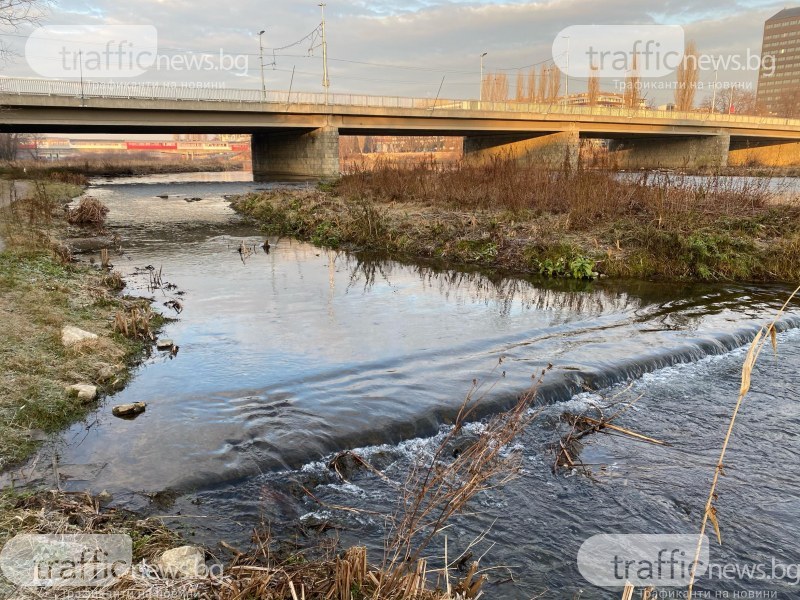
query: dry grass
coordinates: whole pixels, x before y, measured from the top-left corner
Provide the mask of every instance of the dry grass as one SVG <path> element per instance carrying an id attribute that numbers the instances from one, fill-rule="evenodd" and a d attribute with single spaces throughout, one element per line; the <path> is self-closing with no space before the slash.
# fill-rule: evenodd
<path id="1" fill-rule="evenodd" d="M 136 306 L 119 311 L 114 315 L 114 331 L 129 339 L 150 342 L 155 340 L 153 323 L 157 316 L 151 309 L 149 305 Z"/>
<path id="2" fill-rule="evenodd" d="M 373 169 L 357 170 L 341 178 L 335 188 L 342 197 L 383 202 L 424 202 L 431 205 L 464 210 L 500 210 L 568 215 L 569 229 L 579 230 L 592 227 L 597 222 L 629 217 L 654 220 L 665 226 L 671 223 L 684 223 L 688 217 L 697 221 L 709 221 L 719 217 L 753 217 L 779 195 L 769 178 L 754 178 L 743 181 L 721 176 L 695 177 L 681 174 L 651 173 L 623 176 L 608 170 L 554 170 L 535 165 L 526 165 L 497 157 L 488 164 L 471 164 L 465 161 L 444 166 L 428 160 L 409 169 L 388 162 Z"/>
<path id="3" fill-rule="evenodd" d="M 88 196 L 81 199 L 77 207 L 68 210 L 66 214 L 66 219 L 69 224 L 79 226 L 100 228 L 104 225 L 109 209 L 101 202 L 94 197 Z"/>

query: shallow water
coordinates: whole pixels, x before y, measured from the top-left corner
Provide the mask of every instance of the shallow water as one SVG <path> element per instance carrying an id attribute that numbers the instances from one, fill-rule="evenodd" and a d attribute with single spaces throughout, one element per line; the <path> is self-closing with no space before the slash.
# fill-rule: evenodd
<path id="1" fill-rule="evenodd" d="M 250 528 L 264 517 L 282 534 L 296 533 L 295 527 L 326 519 L 340 527 L 343 540 L 381 547 L 382 519 L 324 511 L 301 491 L 304 485 L 325 501 L 390 514 L 398 492 L 370 472 L 358 472 L 346 483 L 324 465 L 332 453 L 354 448 L 400 482 L 416 456 L 425 455 L 476 379 L 485 384 L 484 415 L 510 405 L 545 365 L 554 365 L 539 393 L 546 410 L 519 442 L 524 458 L 521 478 L 476 499 L 476 514 L 460 520 L 448 533 L 452 556 L 491 525 L 480 551 L 487 566 L 511 565 L 515 582 L 499 586 L 496 597 L 525 598 L 549 588 L 547 597 L 562 598 L 586 587 L 585 597 L 614 597 L 582 583 L 574 563 L 579 545 L 594 533 L 687 533 L 696 531 L 725 422 L 735 399 L 743 350 L 759 324 L 774 312 L 788 292 L 784 286 L 684 285 L 631 282 L 564 283 L 455 272 L 337 253 L 287 239 L 272 239 L 269 254 L 259 248 L 265 237 L 231 212 L 224 196 L 265 187 L 248 181 L 221 181 L 223 175 L 185 175 L 97 181 L 89 192 L 110 206 L 109 226 L 123 238 L 124 254 L 112 262 L 128 278 L 131 292 L 154 297 L 157 304 L 179 299 L 184 309 L 163 333 L 181 347 L 176 358 L 155 352 L 126 389 L 106 401 L 90 419 L 67 430 L 59 444 L 59 467 L 66 489 L 110 490 L 119 505 L 182 516 L 180 523 L 200 539 L 245 542 Z M 798 337 L 793 329 L 782 334 L 781 360 L 766 357 L 737 433 L 720 505 L 727 551 L 739 560 L 774 553 L 800 564 L 795 536 L 799 511 L 797 409 Z M 617 393 L 614 385 L 634 381 L 625 394 L 643 396 L 619 424 L 674 444 L 668 450 L 617 437 L 595 435 L 581 454 L 594 476 L 553 474 L 551 444 L 564 432 L 558 416 Z M 111 417 L 113 404 L 147 401 L 148 411 L 132 422 Z M 140 268 L 151 265 L 176 289 L 150 291 Z M 166 505 L 150 502 L 153 493 L 168 490 Z M 493 581 L 509 579 L 506 568 L 492 572 Z M 799 319 L 789 314 L 781 329 L 792 329 Z M 254 252 L 245 258 L 236 250 L 243 244 Z"/>

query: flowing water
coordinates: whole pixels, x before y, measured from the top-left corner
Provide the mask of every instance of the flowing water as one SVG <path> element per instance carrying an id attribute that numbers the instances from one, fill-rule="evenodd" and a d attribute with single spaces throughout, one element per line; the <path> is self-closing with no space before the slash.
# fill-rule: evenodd
<path id="1" fill-rule="evenodd" d="M 324 522 L 333 525 L 344 543 L 367 542 L 379 558 L 385 515 L 396 509 L 398 487 L 415 460 L 431 452 L 475 379 L 484 386 L 483 415 L 511 405 L 546 365 L 554 365 L 538 394 L 545 408 L 514 447 L 522 456 L 521 476 L 506 486 L 480 495 L 447 533 L 451 558 L 481 538 L 471 551 L 492 569 L 488 597 L 529 598 L 541 593 L 550 598 L 617 598 L 620 593 L 603 591 L 583 581 L 575 565 L 579 545 L 596 533 L 696 533 L 719 449 L 738 389 L 744 346 L 790 292 L 785 286 L 662 284 L 647 282 L 558 282 L 507 278 L 478 272 L 457 272 L 333 252 L 288 239 L 270 238 L 270 252 L 262 251 L 263 235 L 231 211 L 224 197 L 264 187 L 232 174 L 194 175 L 96 181 L 89 193 L 110 206 L 109 227 L 123 238 L 124 254 L 112 262 L 129 280 L 129 292 L 154 297 L 157 306 L 178 299 L 184 309 L 162 333 L 181 347 L 177 356 L 154 352 L 125 390 L 108 399 L 90 419 L 67 430 L 59 443 L 59 469 L 68 490 L 112 491 L 117 505 L 180 517 L 176 522 L 194 539 L 245 544 L 252 526 L 267 520 L 277 535 L 298 537 Z M 781 323 L 779 359 L 765 355 L 736 430 L 718 502 L 724 547 L 713 547 L 712 558 L 718 562 L 800 564 L 797 523 L 800 516 L 800 410 L 795 389 L 800 380 L 800 320 L 790 313 Z M 565 433 L 561 416 L 607 402 L 640 398 L 618 424 L 673 445 L 654 447 L 624 436 L 596 435 L 587 440 L 580 456 L 590 473 L 554 473 L 552 445 Z M 703 584 L 710 590 L 776 590 L 785 598 L 800 597 L 794 581 L 753 582 L 737 579 Z M 385 473 L 386 479 L 364 469 L 345 473 L 346 481 L 326 465 L 332 454 L 350 448 Z M 133 421 L 111 417 L 111 406 L 134 401 L 148 402 L 147 412 Z M 323 502 L 370 511 L 354 513 L 326 510 L 303 491 L 304 486 Z M 149 266 L 160 272 L 169 289 L 148 290 Z M 481 426 L 469 426 L 460 437 L 466 444 Z"/>

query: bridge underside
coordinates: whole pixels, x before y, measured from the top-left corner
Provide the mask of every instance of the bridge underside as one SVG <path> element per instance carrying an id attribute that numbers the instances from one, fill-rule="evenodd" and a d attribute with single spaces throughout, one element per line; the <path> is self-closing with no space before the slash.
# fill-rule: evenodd
<path id="1" fill-rule="evenodd" d="M 645 116 L 581 116 L 448 110 L 390 109 L 267 104 L 219 103 L 188 101 L 142 101 L 134 99 L 84 99 L 72 97 L 1 95 L 0 131 L 28 133 L 242 133 L 253 134 L 253 167 L 256 178 L 271 179 L 286 177 L 331 177 L 339 173 L 339 135 L 463 136 L 466 159 L 481 162 L 500 156 L 555 167 L 578 164 L 581 138 L 611 139 L 611 161 L 622 168 L 714 168 L 728 165 L 800 165 L 800 130 L 779 126 L 713 125 L 685 120 L 655 122 Z"/>
<path id="2" fill-rule="evenodd" d="M 615 138 L 611 141 L 609 158 L 612 165 L 625 170 L 648 169 L 715 169 L 727 166 L 730 143 L 730 136 L 722 131 L 713 135 L 693 136 L 644 136 Z"/>

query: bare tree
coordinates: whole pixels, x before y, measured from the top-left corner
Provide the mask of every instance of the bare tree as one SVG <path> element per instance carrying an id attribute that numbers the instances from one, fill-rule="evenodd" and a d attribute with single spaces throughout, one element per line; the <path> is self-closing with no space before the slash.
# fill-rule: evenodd
<path id="1" fill-rule="evenodd" d="M 737 87 L 733 87 L 719 91 L 716 96 L 710 95 L 705 98 L 700 106 L 703 111 L 730 114 L 759 115 L 761 111 L 757 101 L 757 97 L 754 91 Z M 712 108 L 712 101 L 715 105 Z"/>
<path id="2" fill-rule="evenodd" d="M 489 101 L 491 92 L 493 85 L 493 81 L 494 75 L 490 72 L 485 74 L 483 79 L 481 89 L 481 99 L 484 101 Z"/>
<path id="3" fill-rule="evenodd" d="M 694 41 L 690 40 L 686 46 L 683 59 L 679 65 L 677 73 L 677 85 L 675 93 L 675 100 L 676 110 L 681 111 L 692 111 L 694 104 L 698 81 L 698 66 L 697 49 Z"/>
<path id="4" fill-rule="evenodd" d="M 522 71 L 518 71 L 517 75 L 516 80 L 515 98 L 517 102 L 521 102 L 525 101 L 527 96 L 526 91 L 525 78 Z"/>
<path id="5" fill-rule="evenodd" d="M 527 82 L 527 92 L 526 97 L 529 102 L 534 102 L 537 100 L 536 91 L 537 93 L 536 78 L 536 71 L 534 66 L 528 71 Z"/>
<path id="6" fill-rule="evenodd" d="M 634 54 L 632 67 L 626 79 L 623 97 L 623 102 L 626 107 L 635 109 L 640 107 L 641 102 L 640 85 L 640 79 L 638 67 L 638 59 Z"/>
<path id="7" fill-rule="evenodd" d="M 509 100 L 509 85 L 508 76 L 504 73 L 495 74 L 494 88 L 492 95 L 492 100 L 496 102 L 503 102 Z"/>
<path id="8" fill-rule="evenodd" d="M 537 102 L 541 103 L 547 101 L 549 86 L 549 69 L 544 64 L 540 66 L 539 75 L 539 82 L 537 88 Z"/>
<path id="9" fill-rule="evenodd" d="M 594 65 L 591 69 L 591 74 L 588 83 L 587 96 L 588 104 L 591 106 L 596 106 L 598 102 L 600 91 L 600 81 L 597 73 L 598 69 Z"/>
<path id="10" fill-rule="evenodd" d="M 482 95 L 484 101 L 495 102 L 504 102 L 509 100 L 509 85 L 508 76 L 504 73 L 488 73 L 483 80 Z"/>
<path id="11" fill-rule="evenodd" d="M 20 138 L 20 134 L 14 133 L 0 133 L 0 160 L 5 161 L 12 161 L 16 159 L 18 154 L 21 140 Z"/>
<path id="12" fill-rule="evenodd" d="M 561 76 L 562 74 L 559 68 L 553 65 L 550 70 L 551 77 L 550 90 L 550 97 L 549 101 L 554 102 L 558 100 L 560 94 L 561 82 Z"/>
<path id="13" fill-rule="evenodd" d="M 47 0 L 0 0 L 0 31 L 7 33 L 17 31 L 23 26 L 27 24 L 37 23 L 43 15 L 47 4 Z M 0 41 L 0 61 L 7 61 L 13 53 L 11 48 L 6 41 Z"/>

